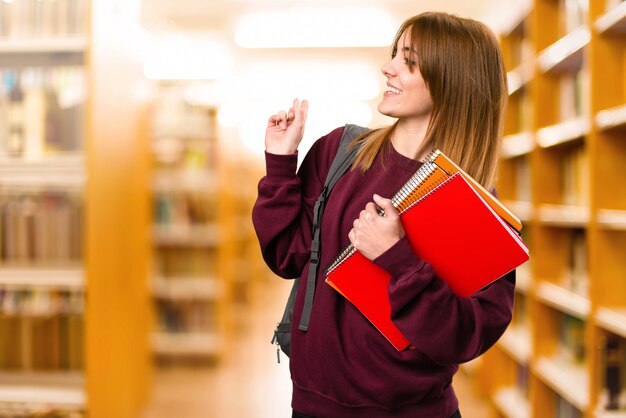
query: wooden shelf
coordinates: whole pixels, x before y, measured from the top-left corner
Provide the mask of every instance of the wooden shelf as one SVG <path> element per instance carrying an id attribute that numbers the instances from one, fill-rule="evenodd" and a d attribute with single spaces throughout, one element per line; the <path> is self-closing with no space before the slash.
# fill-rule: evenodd
<path id="1" fill-rule="evenodd" d="M 522 222 L 526 222 L 534 220 L 534 206 L 531 202 L 514 200 L 502 200 L 503 205 L 516 215 Z"/>
<path id="2" fill-rule="evenodd" d="M 604 387 L 600 392 L 596 406 L 596 407 L 592 414 L 593 418 L 626 418 L 626 408 L 624 407 L 617 410 L 608 410 L 603 407 L 607 404 L 607 393 Z"/>
<path id="3" fill-rule="evenodd" d="M 464 373 L 468 375 L 473 375 L 484 366 L 482 357 L 477 357 L 470 361 L 462 364 L 461 367 Z"/>
<path id="4" fill-rule="evenodd" d="M 175 355 L 186 356 L 213 356 L 219 353 L 220 344 L 219 339 L 216 334 L 192 333 L 170 333 L 161 332 L 153 334 L 152 338 L 153 348 L 155 354 L 177 356 Z"/>
<path id="5" fill-rule="evenodd" d="M 603 110 L 602 110 L 597 113 L 595 119 L 596 126 L 601 129 L 606 130 L 613 128 L 620 127 L 626 127 L 626 104 Z"/>
<path id="6" fill-rule="evenodd" d="M 573 119 L 539 129 L 536 134 L 536 140 L 538 145 L 542 148 L 550 148 L 578 141 L 588 135 L 590 131 L 590 125 L 587 116 L 581 116 Z"/>
<path id="7" fill-rule="evenodd" d="M 23 374 L 15 382 L 0 374 L 0 401 L 8 410 L 10 402 L 46 408 L 79 409 L 90 417 L 132 418 L 138 416 L 149 396 L 151 381 L 149 341 L 151 303 L 147 285 L 150 263 L 150 204 L 148 192 L 150 166 L 146 119 L 149 111 L 147 97 L 133 95 L 142 84 L 142 69 L 137 46 L 126 37 L 137 24 L 136 9 L 130 4 L 83 0 L 77 8 L 60 17 L 44 11 L 44 20 L 54 20 L 55 28 L 45 28 L 36 22 L 34 8 L 20 6 L 4 18 L 2 24 L 19 31 L 35 32 L 48 30 L 81 31 L 80 35 L 24 39 L 0 38 L 0 65 L 13 70 L 23 89 L 25 110 L 37 113 L 26 118 L 24 125 L 37 120 L 52 129 L 59 146 L 68 146 L 72 150 L 54 152 L 41 144 L 37 129 L 25 138 L 22 156 L 13 156 L 5 150 L 0 150 L 0 192 L 9 199 L 19 200 L 22 192 L 44 196 L 50 190 L 55 193 L 71 192 L 70 198 L 72 222 L 71 232 L 63 222 L 45 231 L 46 242 L 54 243 L 69 234 L 79 233 L 81 251 L 63 265 L 54 261 L 26 260 L 19 265 L 12 260 L 0 268 L 0 285 L 4 288 L 39 288 L 78 291 L 69 296 L 70 307 L 64 306 L 65 296 L 52 304 L 52 311 L 70 314 L 71 339 L 64 335 L 65 320 L 39 320 L 29 344 L 23 344 L 21 357 L 36 356 L 40 348 L 49 348 L 54 358 L 75 358 L 72 366 L 81 369 L 79 383 L 65 385 L 61 363 L 46 360 L 50 365 L 57 364 L 53 374 Z M 16 324 L 34 323 L 30 317 L 46 309 L 37 307 L 16 312 Z M 11 353 L 3 350 L 1 374 L 12 364 Z M 53 214 L 58 208 L 42 199 L 42 211 Z M 5 333 L 0 345 L 12 344 L 11 333 Z M 111 27 L 116 27 L 117 36 L 111 36 Z M 2 238 L 14 238 L 5 232 Z"/>
<path id="8" fill-rule="evenodd" d="M 537 287 L 536 294 L 539 300 L 561 312 L 577 317 L 584 320 L 588 317 L 591 309 L 591 305 L 589 299 L 576 294 L 568 290 L 547 281 L 541 281 Z"/>
<path id="9" fill-rule="evenodd" d="M 531 358 L 532 344 L 530 330 L 518 326 L 516 327 L 510 326 L 499 341 L 501 348 L 514 358 L 517 363 L 521 365 L 529 362 Z"/>
<path id="10" fill-rule="evenodd" d="M 585 411 L 589 404 L 589 380 L 584 366 L 580 365 L 575 365 L 565 360 L 557 358 L 552 358 L 542 357 L 533 363 L 531 369 L 543 382 L 562 397 L 581 411 Z"/>
<path id="11" fill-rule="evenodd" d="M 220 227 L 215 224 L 206 225 L 202 226 L 198 225 L 188 225 L 183 225 L 155 226 L 153 229 L 153 237 L 156 244 L 166 246 L 180 246 L 203 247 L 209 247 L 216 246 L 220 241 Z"/>
<path id="12" fill-rule="evenodd" d="M 210 300 L 215 300 L 221 297 L 224 293 L 224 287 L 219 279 L 214 277 L 194 278 L 175 278 L 169 277 L 156 279 L 153 286 L 153 295 L 158 298 L 174 300 L 187 300 L 191 299 Z"/>
<path id="13" fill-rule="evenodd" d="M 70 37 L 57 37 L 43 38 L 21 39 L 4 39 L 0 40 L 0 53 L 23 54 L 42 54 L 73 53 L 82 53 L 86 51 L 88 46 L 88 42 L 86 38 L 81 36 L 74 36 Z"/>
<path id="14" fill-rule="evenodd" d="M 531 12 L 533 4 L 532 0 L 521 0 L 511 4 L 511 8 L 507 10 L 507 19 L 503 19 L 501 31 L 506 36 L 512 36 L 516 31 L 520 29 Z"/>
<path id="15" fill-rule="evenodd" d="M 599 227 L 603 229 L 613 230 L 617 230 L 626 231 L 626 211 L 622 210 L 615 210 L 601 209 L 597 211 L 596 217 L 596 221 Z"/>
<path id="16" fill-rule="evenodd" d="M 513 95 L 522 89 L 529 84 L 533 77 L 534 63 L 530 62 L 521 64 L 516 68 L 512 70 L 507 73 L 508 89 L 509 95 Z"/>
<path id="17" fill-rule="evenodd" d="M 176 192 L 190 192 L 206 194 L 215 194 L 218 189 L 218 181 L 215 173 L 209 170 L 203 170 L 197 169 L 195 170 L 187 169 L 172 171 L 156 171 L 154 175 L 154 180 L 153 187 L 155 192 L 169 193 Z"/>
<path id="18" fill-rule="evenodd" d="M 532 279 L 528 262 L 518 268 L 516 272 L 516 291 L 522 294 L 529 294 L 532 290 Z"/>
<path id="19" fill-rule="evenodd" d="M 594 25 L 594 29 L 600 34 L 607 32 L 608 33 L 626 33 L 626 3 L 622 3 L 617 6 L 609 10 L 595 21 Z"/>
<path id="20" fill-rule="evenodd" d="M 502 414 L 508 418 L 530 418 L 530 405 L 528 399 L 526 399 L 519 389 L 514 387 L 510 387 L 508 388 L 499 389 L 493 396 L 493 401 L 495 406 Z"/>
<path id="21" fill-rule="evenodd" d="M 83 374 L 73 373 L 0 373 L 0 412 L 4 408 L 9 407 L 13 408 L 18 407 L 23 410 L 29 411 L 33 413 L 54 408 L 65 410 L 84 410 L 86 406 L 85 382 Z"/>
<path id="22" fill-rule="evenodd" d="M 520 132 L 522 133 L 504 136 L 502 144 L 502 158 L 514 158 L 530 154 L 535 147 L 535 142 L 533 132 Z"/>
<path id="23" fill-rule="evenodd" d="M 151 295 L 156 306 L 158 318 L 152 338 L 152 351 L 155 356 L 218 358 L 227 353 L 237 308 L 235 300 L 247 291 L 242 288 L 235 288 L 237 275 L 251 268 L 248 247 L 252 241 L 251 226 L 248 209 L 251 204 L 248 189 L 255 189 L 248 175 L 255 165 L 247 166 L 239 155 L 235 160 L 224 154 L 218 136 L 217 107 L 190 103 L 187 99 L 188 83 L 157 83 L 152 106 L 149 135 L 154 161 L 159 164 L 152 174 L 151 199 L 159 208 L 154 217 L 152 248 L 156 264 L 164 276 L 153 278 Z M 159 222 L 161 213 L 172 213 L 171 224 Z M 198 316 L 206 317 L 207 309 L 211 318 L 200 325 L 192 325 Z M 174 306 L 178 313 L 175 318 L 166 321 L 167 312 Z M 238 257 L 249 257 L 244 268 L 237 267 Z M 176 215 L 187 207 L 192 214 L 197 211 L 199 216 Z M 191 152 L 193 162 L 191 166 L 186 164 L 186 157 Z M 240 216 L 246 216 L 247 224 L 240 222 Z M 243 200 L 235 200 L 241 194 Z"/>
<path id="24" fill-rule="evenodd" d="M 38 159 L 14 159 L 5 157 L 0 157 L 0 187 L 5 186 L 22 188 L 55 188 L 77 190 L 75 189 L 83 190 L 86 180 L 86 164 L 83 155 L 69 154 L 54 156 L 50 156 Z"/>
<path id="25" fill-rule="evenodd" d="M 590 42 L 591 34 L 587 28 L 582 27 L 573 31 L 544 50 L 538 55 L 537 60 L 538 67 L 543 73 L 552 72 L 574 72 L 581 68 L 583 60 L 583 48 Z"/>
<path id="26" fill-rule="evenodd" d="M 191 141 L 197 141 L 211 142 L 216 140 L 215 136 L 203 129 L 185 129 L 181 130 L 180 127 L 170 129 L 156 129 L 152 130 L 150 134 L 152 138 L 159 140 L 159 139 L 168 138 L 166 139 L 173 138 L 178 140 Z"/>
<path id="27" fill-rule="evenodd" d="M 589 208 L 580 206 L 556 205 L 551 205 L 546 204 L 539 206 L 537 217 L 542 224 L 550 226 L 563 227 L 585 228 L 588 224 L 590 220 L 590 212 Z"/>
<path id="28" fill-rule="evenodd" d="M 19 289 L 42 288 L 66 290 L 79 290 L 84 288 L 84 272 L 81 268 L 69 269 L 45 269 L 23 268 L 4 268 L 0 267 L 0 288 L 11 289 Z"/>
<path id="29" fill-rule="evenodd" d="M 598 307 L 595 318 L 597 326 L 621 336 L 622 338 L 626 338 L 626 308 L 618 308 Z"/>
<path id="30" fill-rule="evenodd" d="M 603 411 L 599 410 L 594 412 L 594 417 L 597 418 L 626 418 L 626 411 L 623 410 L 619 411 Z"/>

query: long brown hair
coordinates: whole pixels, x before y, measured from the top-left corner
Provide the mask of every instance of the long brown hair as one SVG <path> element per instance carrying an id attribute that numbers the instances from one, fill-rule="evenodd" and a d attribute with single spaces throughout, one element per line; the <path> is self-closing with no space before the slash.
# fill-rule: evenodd
<path id="1" fill-rule="evenodd" d="M 415 159 L 425 150 L 439 148 L 484 187 L 491 187 L 494 183 L 503 128 L 503 121 L 508 96 L 506 73 L 499 45 L 494 33 L 485 25 L 477 21 L 439 12 L 427 12 L 408 19 L 400 26 L 392 45 L 392 58 L 397 52 L 398 43 L 405 31 L 410 31 L 411 50 L 415 52 L 419 69 L 432 98 L 433 106 L 426 137 Z M 376 156 L 389 141 L 397 123 L 390 126 L 372 131 L 364 138 L 353 167 L 364 171 L 370 168 Z"/>

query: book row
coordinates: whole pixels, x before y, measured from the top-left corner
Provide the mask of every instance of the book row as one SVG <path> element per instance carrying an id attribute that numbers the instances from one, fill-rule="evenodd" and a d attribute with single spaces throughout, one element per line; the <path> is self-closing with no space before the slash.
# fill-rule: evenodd
<path id="1" fill-rule="evenodd" d="M 563 74 L 559 77 L 559 115 L 561 121 L 566 121 L 589 113 L 588 104 L 589 106 L 589 76 L 587 70 L 580 70 L 572 74 L 567 73 Z"/>
<path id="2" fill-rule="evenodd" d="M 599 408 L 609 410 L 626 410 L 626 339 L 607 332 L 600 338 L 599 351 L 601 396 L 599 402 Z M 558 341 L 557 348 L 554 354 L 557 360 L 576 367 L 584 367 L 585 362 L 588 361 L 585 343 L 585 321 L 577 317 L 555 311 L 551 311 L 558 316 Z M 527 328 L 529 314 L 527 297 L 522 294 L 517 294 L 512 326 L 519 328 Z M 527 399 L 529 391 L 528 381 L 529 377 L 528 364 L 515 362 L 516 387 Z M 574 406 L 566 402 L 562 403 L 557 402 L 558 417 L 576 417 L 579 412 Z"/>
<path id="3" fill-rule="evenodd" d="M 560 204 L 566 205 L 586 207 L 589 203 L 590 190 L 588 169 L 589 165 L 588 158 L 588 153 L 584 146 L 576 146 L 566 150 L 562 150 L 556 155 L 555 162 L 559 168 L 559 179 L 561 194 Z M 532 200 L 531 173 L 531 167 L 530 159 L 526 156 L 522 156 L 514 159 L 515 179 L 515 185 L 516 189 L 515 200 L 530 202 Z"/>
<path id="4" fill-rule="evenodd" d="M 531 131 L 533 126 L 533 106 L 531 98 L 526 89 L 522 89 L 517 96 L 518 105 L 514 107 L 512 105 L 510 110 L 515 112 L 516 122 L 515 126 L 510 128 L 515 132 L 522 132 Z"/>
<path id="5" fill-rule="evenodd" d="M 600 361 L 600 381 L 601 389 L 598 410 L 617 411 L 626 411 L 626 340 L 613 334 L 608 334 L 602 337 Z M 572 359 L 575 364 L 582 364 L 584 353 L 584 343 L 583 339 L 584 323 L 576 318 L 565 316 L 562 323 L 559 353 L 564 354 L 567 350 L 567 356 L 579 357 Z M 529 397 L 529 382 L 531 374 L 528 363 L 519 363 L 515 362 L 513 371 L 515 376 L 514 385 L 518 393 L 528 401 Z M 577 407 L 556 394 L 555 417 L 572 418 L 582 417 L 582 413 Z"/>
<path id="6" fill-rule="evenodd" d="M 86 94 L 86 84 L 84 68 L 80 66 L 62 66 L 58 67 L 29 67 L 21 69 L 4 68 L 0 70 L 0 154 L 12 157 L 24 157 L 37 158 L 50 153 L 54 153 L 81 150 L 83 142 L 84 105 Z"/>
<path id="7" fill-rule="evenodd" d="M 530 366 L 527 363 L 525 364 L 516 364 L 515 376 L 516 382 L 517 387 L 524 398 L 528 399 L 529 395 Z"/>
<path id="8" fill-rule="evenodd" d="M 571 315 L 563 314 L 560 322 L 559 349 L 559 355 L 569 363 L 576 364 L 583 364 L 585 360 L 586 355 L 584 337 L 585 322 L 582 320 Z"/>
<path id="9" fill-rule="evenodd" d="M 167 135 L 163 135 L 152 140 L 152 150 L 154 162 L 157 167 L 166 169 L 173 168 L 181 170 L 196 171 L 206 171 L 214 169 L 217 165 L 218 160 L 215 141 L 199 138 L 188 138 L 184 136 Z M 186 123 L 182 121 L 179 123 Z"/>
<path id="10" fill-rule="evenodd" d="M 213 109 L 192 104 L 190 98 L 190 90 L 180 86 L 171 86 L 168 88 L 163 87 L 159 92 L 159 96 L 156 100 L 151 115 L 151 129 L 153 137 L 157 138 L 162 137 L 172 137 L 186 139 L 213 139 L 213 133 L 216 128 L 215 124 L 216 120 Z"/>
<path id="11" fill-rule="evenodd" d="M 589 197 L 590 193 L 589 189 L 588 154 L 584 147 L 574 147 L 572 150 L 563 154 L 561 158 L 561 179 L 562 203 L 566 205 L 587 206 L 589 202 Z"/>
<path id="12" fill-rule="evenodd" d="M 515 297 L 515 301 L 513 311 L 512 326 L 519 328 L 527 328 L 529 324 L 529 318 L 530 314 L 529 307 L 529 302 L 528 297 L 524 294 L 516 293 Z"/>
<path id="13" fill-rule="evenodd" d="M 559 122 L 565 122 L 589 113 L 588 105 L 589 103 L 589 79 L 588 74 L 585 70 L 581 70 L 571 73 L 563 73 L 558 76 L 559 97 L 558 106 L 558 116 Z M 523 88 L 515 95 L 516 105 L 511 107 L 512 111 L 515 112 L 516 122 L 514 126 L 510 126 L 513 132 L 522 132 L 532 130 L 533 124 L 533 104 L 527 89 Z"/>
<path id="14" fill-rule="evenodd" d="M 575 294 L 585 297 L 589 297 L 589 279 L 587 257 L 587 235 L 584 229 L 573 229 L 569 231 L 569 238 L 567 241 L 567 260 L 566 269 L 560 285 Z"/>
<path id="15" fill-rule="evenodd" d="M 60 314 L 48 316 L 36 317 L 9 316 L 0 313 L 0 369 L 10 371 L 76 370 L 81 370 L 84 365 L 84 317 L 80 314 Z"/>
<path id="16" fill-rule="evenodd" d="M 583 418 L 583 413 L 579 410 L 572 404 L 562 397 L 557 395 L 556 400 L 556 411 L 555 418 Z"/>
<path id="17" fill-rule="evenodd" d="M 34 407 L 32 405 L 28 405 L 16 403 L 10 403 L 6 404 L 0 404 L 0 417 L 5 418 L 85 418 L 86 416 L 85 412 L 72 410 L 67 411 L 53 407 L 32 408 Z"/>
<path id="18" fill-rule="evenodd" d="M 165 300 L 156 300 L 159 331 L 177 333 L 210 333 L 215 332 L 217 325 L 217 307 L 215 301 L 202 300 L 173 301 Z"/>
<path id="19" fill-rule="evenodd" d="M 606 410 L 619 410 L 626 411 L 626 340 L 610 333 L 603 337 L 601 345 L 603 349 L 601 359 L 604 367 L 602 369 L 603 390 L 601 402 Z"/>
<path id="20" fill-rule="evenodd" d="M 217 217 L 217 209 L 214 199 L 207 198 L 206 193 L 181 192 L 179 193 L 157 193 L 154 197 L 154 218 L 157 224 L 162 225 L 198 225 L 207 224 L 215 221 Z"/>
<path id="21" fill-rule="evenodd" d="M 27 289 L 17 290 L 0 288 L 0 315 L 11 316 L 46 317 L 57 315 L 81 315 L 84 311 L 84 295 L 82 291 L 59 290 Z"/>
<path id="22" fill-rule="evenodd" d="M 155 257 L 155 265 L 153 269 L 156 276 L 166 278 L 185 277 L 214 276 L 218 276 L 218 258 L 217 249 L 210 247 L 184 247 L 172 246 L 174 247 L 158 248 L 158 257 Z"/>
<path id="23" fill-rule="evenodd" d="M 0 37 L 21 39 L 30 38 L 42 38 L 46 37 L 78 35 L 85 33 L 86 13 L 86 0 L 14 0 L 0 2 Z"/>
<path id="24" fill-rule="evenodd" d="M 6 195 L 0 196 L 0 262 L 8 264 L 33 263 L 76 263 L 81 259 L 83 250 L 83 202 L 79 197 L 64 193 L 45 192 L 40 194 L 28 195 Z"/>

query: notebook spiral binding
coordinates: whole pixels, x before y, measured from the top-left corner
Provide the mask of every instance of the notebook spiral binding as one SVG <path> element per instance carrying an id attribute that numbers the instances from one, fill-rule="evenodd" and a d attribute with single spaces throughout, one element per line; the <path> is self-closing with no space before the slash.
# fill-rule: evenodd
<path id="1" fill-rule="evenodd" d="M 404 211 L 407 211 L 420 202 L 422 198 L 426 196 L 426 195 L 430 196 L 435 193 L 439 190 L 447 183 L 451 181 L 454 177 L 458 176 L 463 177 L 459 174 L 455 174 L 447 178 L 439 184 L 433 185 L 424 189 L 423 193 L 420 191 L 418 198 L 412 201 L 407 207 Z"/>
<path id="2" fill-rule="evenodd" d="M 344 250 L 340 252 L 338 256 L 332 261 L 330 265 L 325 272 L 327 275 L 337 268 L 346 260 L 353 254 L 356 252 L 356 248 L 350 243 Z"/>
<path id="3" fill-rule="evenodd" d="M 392 199 L 392 202 L 399 213 L 402 213 L 408 209 L 414 202 L 418 200 L 432 189 L 432 186 L 425 186 L 425 184 L 428 180 L 435 172 L 439 167 L 434 163 L 428 161 L 422 166 L 425 170 L 420 170 L 402 188 Z M 394 203 L 394 197 L 396 200 Z"/>
<path id="4" fill-rule="evenodd" d="M 434 161 L 441 153 L 437 148 L 427 155 L 427 157 L 424 163 L 399 190 L 391 199 L 393 206 L 401 213 L 407 210 L 421 198 L 433 189 L 437 188 L 437 186 L 425 187 L 421 187 L 433 174 L 439 168 Z M 354 253 L 356 252 L 356 248 L 351 243 L 340 252 L 325 270 L 325 274 L 327 275 L 337 268 Z"/>

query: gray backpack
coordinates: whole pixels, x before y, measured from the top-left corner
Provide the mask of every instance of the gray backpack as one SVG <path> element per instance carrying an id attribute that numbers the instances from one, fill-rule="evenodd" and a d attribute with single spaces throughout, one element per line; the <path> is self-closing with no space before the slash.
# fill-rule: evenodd
<path id="1" fill-rule="evenodd" d="M 309 323 L 315 289 L 320 256 L 320 231 L 321 221 L 327 199 L 336 183 L 352 164 L 354 160 L 359 147 L 355 147 L 349 152 L 346 147 L 356 138 L 367 132 L 367 128 L 351 124 L 347 124 L 344 129 L 337 152 L 326 178 L 324 187 L 314 206 L 310 263 L 304 305 L 302 315 L 298 329 L 307 332 Z M 289 295 L 283 315 L 274 332 L 271 343 L 277 345 L 277 360 L 280 364 L 280 350 L 290 357 L 290 345 L 291 325 L 295 298 L 299 284 L 301 278 L 295 278 Z"/>

